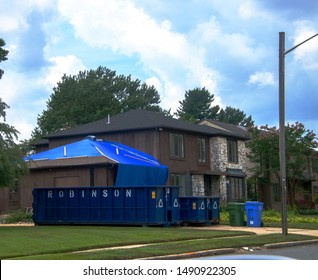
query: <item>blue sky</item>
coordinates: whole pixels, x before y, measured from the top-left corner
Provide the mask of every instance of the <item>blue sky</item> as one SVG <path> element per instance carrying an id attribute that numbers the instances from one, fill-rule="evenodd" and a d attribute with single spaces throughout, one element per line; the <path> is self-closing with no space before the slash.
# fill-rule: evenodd
<path id="1" fill-rule="evenodd" d="M 20 131 L 20 139 L 28 138 L 36 125 L 37 117 L 46 107 L 46 102 L 52 93 L 53 89 L 64 73 L 74 75 L 85 69 L 95 69 L 99 66 L 104 66 L 121 74 L 128 75 L 155 86 L 161 97 L 161 106 L 174 112 L 183 98 L 185 91 L 198 87 L 205 87 L 215 95 L 215 105 L 236 107 L 253 117 L 257 125 L 278 125 L 278 40 L 280 31 L 286 32 L 286 50 L 314 34 L 318 33 L 318 0 L 186 0 L 130 0 L 10 0 L 0 0 L 0 35 L 6 42 L 6 47 L 10 52 L 7 61 L 0 64 L 5 73 L 0 82 L 0 97 L 11 107 L 7 111 L 7 122 Z M 286 56 L 286 122 L 303 122 L 307 128 L 318 132 L 318 36 Z"/>

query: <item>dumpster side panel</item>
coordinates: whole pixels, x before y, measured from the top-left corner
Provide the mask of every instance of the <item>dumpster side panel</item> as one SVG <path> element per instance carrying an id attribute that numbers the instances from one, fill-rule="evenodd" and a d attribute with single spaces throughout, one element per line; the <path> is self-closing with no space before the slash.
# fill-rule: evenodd
<path id="1" fill-rule="evenodd" d="M 33 217 L 35 224 L 121 224 L 164 225 L 178 223 L 180 220 L 180 210 L 179 203 L 178 188 L 174 188 L 173 192 L 169 191 L 169 199 L 167 199 L 167 187 L 163 186 L 143 186 L 141 187 L 88 187 L 66 188 L 37 188 L 33 190 L 33 206 L 34 212 Z M 171 207 L 172 201 L 178 207 Z"/>
<path id="2" fill-rule="evenodd" d="M 180 219 L 185 223 L 206 223 L 206 224 L 210 223 L 209 219 L 208 218 L 207 197 L 180 197 Z"/>
<path id="3" fill-rule="evenodd" d="M 212 224 L 218 224 L 220 221 L 220 201 L 219 197 L 208 197 L 207 202 L 208 213 L 208 217 Z"/>
<path id="4" fill-rule="evenodd" d="M 180 203 L 179 192 L 179 188 L 175 187 L 168 187 L 170 188 L 166 188 L 167 205 L 168 209 L 168 220 L 171 224 L 178 225 L 181 223 L 180 212 Z"/>

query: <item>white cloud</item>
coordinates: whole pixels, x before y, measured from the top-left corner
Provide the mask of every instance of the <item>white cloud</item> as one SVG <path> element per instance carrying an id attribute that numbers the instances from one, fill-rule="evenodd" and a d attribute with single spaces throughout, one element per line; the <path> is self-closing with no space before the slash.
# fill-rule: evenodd
<path id="1" fill-rule="evenodd" d="M 154 76 L 152 77 L 151 77 L 147 79 L 146 79 L 145 83 L 150 86 L 154 86 L 159 93 L 162 93 L 163 87 L 162 89 L 162 84 L 158 78 Z"/>
<path id="2" fill-rule="evenodd" d="M 57 83 L 61 80 L 61 78 L 64 74 L 69 75 L 74 75 L 78 74 L 79 71 L 84 70 L 87 68 L 85 67 L 80 59 L 73 55 L 68 55 L 66 56 L 60 56 L 52 57 L 48 60 L 53 64 L 46 70 L 46 74 L 42 81 L 43 84 L 51 88 L 55 87 Z"/>
<path id="3" fill-rule="evenodd" d="M 251 1 L 247 1 L 247 2 L 242 3 L 239 8 L 238 12 L 240 17 L 244 19 L 250 19 L 250 18 L 254 17 L 255 11 L 255 4 L 252 2 Z"/>
<path id="4" fill-rule="evenodd" d="M 42 11 L 54 7 L 56 1 L 44 0 L 30 0 L 26 1 L 14 0 L 6 1 L 8 0 L 0 0 L 0 32 L 4 32 L 21 31 L 28 29 L 27 16 L 35 9 Z"/>
<path id="5" fill-rule="evenodd" d="M 30 86 L 30 81 L 22 74 L 17 73 L 9 70 L 6 70 L 1 80 L 1 96 L 2 100 L 8 104 L 10 107 L 10 104 L 17 102 L 23 97 L 24 88 Z"/>
<path id="6" fill-rule="evenodd" d="M 131 1 L 113 0 L 106 1 L 98 0 L 89 3 L 84 0 L 60 0 L 58 6 L 61 13 L 73 25 L 76 35 L 88 44 L 101 47 L 128 56 L 137 55 L 145 69 L 149 70 L 157 76 L 161 82 L 164 92 L 162 96 L 181 99 L 187 89 L 205 84 L 215 91 L 217 80 L 214 76 L 215 72 L 207 67 L 204 60 L 204 53 L 197 47 L 193 44 L 190 44 L 186 35 L 173 31 L 172 23 L 167 20 L 160 22 L 152 18 Z M 180 73 L 185 77 L 180 80 Z M 175 106 L 171 109 L 176 109 Z"/>
<path id="7" fill-rule="evenodd" d="M 39 96 L 39 91 L 43 93 L 43 88 L 39 87 L 37 78 L 26 77 L 26 76 L 20 73 L 14 72 L 6 69 L 5 74 L 1 80 L 1 97 L 3 101 L 7 103 L 11 107 L 6 110 L 7 116 L 6 122 L 13 126 L 20 132 L 19 139 L 25 139 L 31 137 L 31 132 L 35 126 L 37 115 L 41 109 L 45 104 L 45 100 Z"/>
<path id="8" fill-rule="evenodd" d="M 250 76 L 248 82 L 249 85 L 256 85 L 261 87 L 268 86 L 273 86 L 277 83 L 276 82 L 274 78 L 274 74 L 270 72 L 257 72 L 251 75 Z"/>
<path id="9" fill-rule="evenodd" d="M 318 70 L 318 36 L 308 41 L 294 50 L 294 57 L 296 61 L 300 62 L 304 69 L 311 71 L 315 71 Z M 314 35 L 318 33 L 317 27 L 313 23 L 309 21 L 296 21 L 294 24 L 296 28 L 295 34 L 293 39 L 294 43 L 294 46 L 304 41 Z"/>
<path id="10" fill-rule="evenodd" d="M 205 46 L 206 50 L 207 49 L 213 50 L 215 56 L 219 55 L 224 58 L 224 54 L 234 63 L 253 64 L 257 63 L 266 57 L 268 54 L 267 50 L 262 46 L 258 45 L 253 38 L 249 36 L 244 33 L 240 33 L 236 32 L 232 33 L 226 32 L 222 27 L 222 23 L 219 22 L 215 16 L 212 16 L 209 21 L 202 23 L 198 24 L 195 30 L 192 35 Z"/>
<path id="11" fill-rule="evenodd" d="M 255 19 L 255 18 L 259 20 L 261 19 L 266 20 L 271 20 L 272 16 L 268 13 L 263 8 L 259 7 L 257 2 L 255 1 L 245 1 L 239 6 L 238 10 L 238 14 L 240 18 L 246 20 Z"/>

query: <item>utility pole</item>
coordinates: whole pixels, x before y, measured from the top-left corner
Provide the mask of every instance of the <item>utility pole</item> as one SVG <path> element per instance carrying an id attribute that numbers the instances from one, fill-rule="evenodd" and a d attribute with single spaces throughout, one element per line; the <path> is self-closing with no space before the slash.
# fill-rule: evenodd
<path id="1" fill-rule="evenodd" d="M 281 200 L 282 222 L 282 235 L 288 235 L 287 214 L 287 199 L 286 164 L 286 159 L 285 122 L 285 55 L 292 51 L 301 45 L 305 43 L 318 35 L 318 33 L 314 35 L 293 47 L 285 51 L 285 32 L 280 32 L 279 35 L 279 146 L 280 164 L 280 168 L 281 176 L 280 174 L 281 196 Z"/>

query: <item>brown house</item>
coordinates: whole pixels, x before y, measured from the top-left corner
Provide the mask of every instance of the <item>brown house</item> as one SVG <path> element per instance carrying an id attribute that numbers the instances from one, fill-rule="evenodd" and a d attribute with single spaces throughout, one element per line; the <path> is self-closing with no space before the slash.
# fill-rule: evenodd
<path id="1" fill-rule="evenodd" d="M 198 125 L 168 117 L 160 113 L 143 110 L 132 110 L 127 112 L 86 124 L 57 132 L 48 136 L 36 146 L 36 152 L 54 148 L 81 140 L 89 135 L 93 135 L 97 138 L 121 143 L 151 155 L 158 159 L 161 164 L 166 165 L 169 169 L 169 177 L 166 185 L 181 185 L 180 194 L 185 196 L 200 195 L 207 195 L 220 196 L 221 202 L 234 201 L 246 198 L 244 141 L 247 139 L 245 135 L 235 132 L 206 125 Z M 19 186 L 20 208 L 27 207 L 31 204 L 32 197 L 29 192 L 35 187 L 70 185 L 91 186 L 112 185 L 113 181 L 110 176 L 104 176 L 110 169 L 101 163 L 86 163 L 81 165 L 55 166 L 45 169 L 36 167 L 30 169 L 33 178 L 26 177 Z M 223 160 L 231 162 L 222 164 Z"/>

